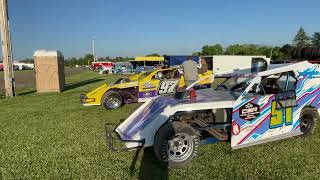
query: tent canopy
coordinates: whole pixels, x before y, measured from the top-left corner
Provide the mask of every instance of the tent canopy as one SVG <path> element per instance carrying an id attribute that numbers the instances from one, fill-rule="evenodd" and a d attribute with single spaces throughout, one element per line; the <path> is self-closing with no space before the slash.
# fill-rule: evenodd
<path id="1" fill-rule="evenodd" d="M 139 56 L 141 57 L 135 57 L 135 61 L 164 61 L 164 57 L 153 56 L 149 56 L 143 57 Z"/>

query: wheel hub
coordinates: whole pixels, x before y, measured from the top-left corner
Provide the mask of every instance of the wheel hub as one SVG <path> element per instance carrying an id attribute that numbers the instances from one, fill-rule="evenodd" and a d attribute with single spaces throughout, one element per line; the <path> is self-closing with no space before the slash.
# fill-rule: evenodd
<path id="1" fill-rule="evenodd" d="M 301 131 L 304 132 L 308 129 L 310 128 L 311 118 L 312 117 L 304 116 L 303 116 L 300 121 Z"/>
<path id="2" fill-rule="evenodd" d="M 107 98 L 106 103 L 107 106 L 111 108 L 113 108 L 118 107 L 120 103 L 119 99 L 113 96 L 109 96 L 111 97 Z"/>
<path id="3" fill-rule="evenodd" d="M 177 162 L 186 160 L 192 153 L 194 147 L 192 139 L 188 134 L 183 133 L 179 133 L 169 140 L 167 148 L 167 152 L 169 159 L 171 159 L 173 161 L 177 161 Z"/>

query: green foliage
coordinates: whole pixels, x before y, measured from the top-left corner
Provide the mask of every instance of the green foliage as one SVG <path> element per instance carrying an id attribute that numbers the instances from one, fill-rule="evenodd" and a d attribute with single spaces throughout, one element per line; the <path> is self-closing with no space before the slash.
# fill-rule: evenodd
<path id="1" fill-rule="evenodd" d="M 220 44 L 216 44 L 211 46 L 207 45 L 204 45 L 202 48 L 201 56 L 202 55 L 222 55 L 224 53 L 223 48 Z"/>
<path id="2" fill-rule="evenodd" d="M 192 55 L 195 56 L 201 56 L 201 52 L 193 52 Z"/>
<path id="3" fill-rule="evenodd" d="M 312 37 L 312 45 L 318 47 L 320 47 L 320 32 L 315 32 Z"/>
<path id="4" fill-rule="evenodd" d="M 157 53 L 152 53 L 145 56 L 148 57 L 154 56 L 159 57 L 161 56 L 161 55 Z"/>
<path id="5" fill-rule="evenodd" d="M 32 58 L 27 58 L 25 59 L 20 61 L 20 62 L 25 63 L 34 63 L 34 59 Z"/>
<path id="6" fill-rule="evenodd" d="M 293 39 L 293 44 L 298 47 L 310 45 L 310 38 L 304 30 L 302 26 L 301 26 L 296 35 L 295 36 L 294 41 Z"/>

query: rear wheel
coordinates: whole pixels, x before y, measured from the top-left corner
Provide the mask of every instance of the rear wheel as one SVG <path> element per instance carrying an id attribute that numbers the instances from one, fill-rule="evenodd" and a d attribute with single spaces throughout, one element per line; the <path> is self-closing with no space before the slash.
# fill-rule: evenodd
<path id="1" fill-rule="evenodd" d="M 154 147 L 155 153 L 158 159 L 164 164 L 169 167 L 182 167 L 188 164 L 196 157 L 198 152 L 198 148 L 200 144 L 200 140 L 197 133 L 192 127 L 185 123 L 181 122 L 173 122 L 167 124 L 160 128 L 155 137 L 154 143 Z"/>
<path id="2" fill-rule="evenodd" d="M 318 115 L 318 113 L 313 109 L 309 108 L 305 108 L 301 111 L 300 120 L 300 128 L 303 134 L 302 137 L 305 137 L 310 135 L 314 133 L 316 126 L 317 119 L 319 118 Z"/>
<path id="3" fill-rule="evenodd" d="M 122 106 L 123 100 L 122 102 L 122 98 L 120 94 L 114 91 L 108 91 L 108 93 L 107 91 L 103 97 L 103 100 L 102 104 L 105 108 L 109 110 L 114 109 L 116 109 Z"/>

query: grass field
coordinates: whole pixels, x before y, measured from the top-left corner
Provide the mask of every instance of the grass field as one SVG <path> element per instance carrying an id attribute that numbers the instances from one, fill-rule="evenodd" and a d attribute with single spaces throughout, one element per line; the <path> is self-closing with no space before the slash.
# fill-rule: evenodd
<path id="1" fill-rule="evenodd" d="M 106 147 L 106 141 L 104 129 L 105 123 L 109 122 L 116 123 L 121 119 L 128 117 L 140 104 L 126 105 L 117 110 L 107 111 L 101 107 L 84 107 L 79 104 L 79 94 L 90 90 L 105 81 L 110 82 L 120 77 L 119 75 L 100 75 L 86 70 L 85 72 L 67 77 L 67 83 L 71 84 L 68 89 L 62 93 L 54 93 L 42 94 L 34 93 L 32 89 L 19 90 L 20 95 L 11 99 L 0 98 L 0 179 L 10 179 L 14 178 L 29 179 L 41 179 L 45 178 L 56 179 L 160 179 L 281 179 L 318 179 L 320 172 L 320 130 L 319 123 L 315 134 L 308 138 L 294 138 L 238 150 L 231 150 L 229 143 L 202 146 L 198 157 L 191 165 L 181 169 L 170 170 L 160 166 L 154 155 L 152 148 L 134 152 L 110 152 Z M 79 81 L 90 79 L 85 82 Z"/>

